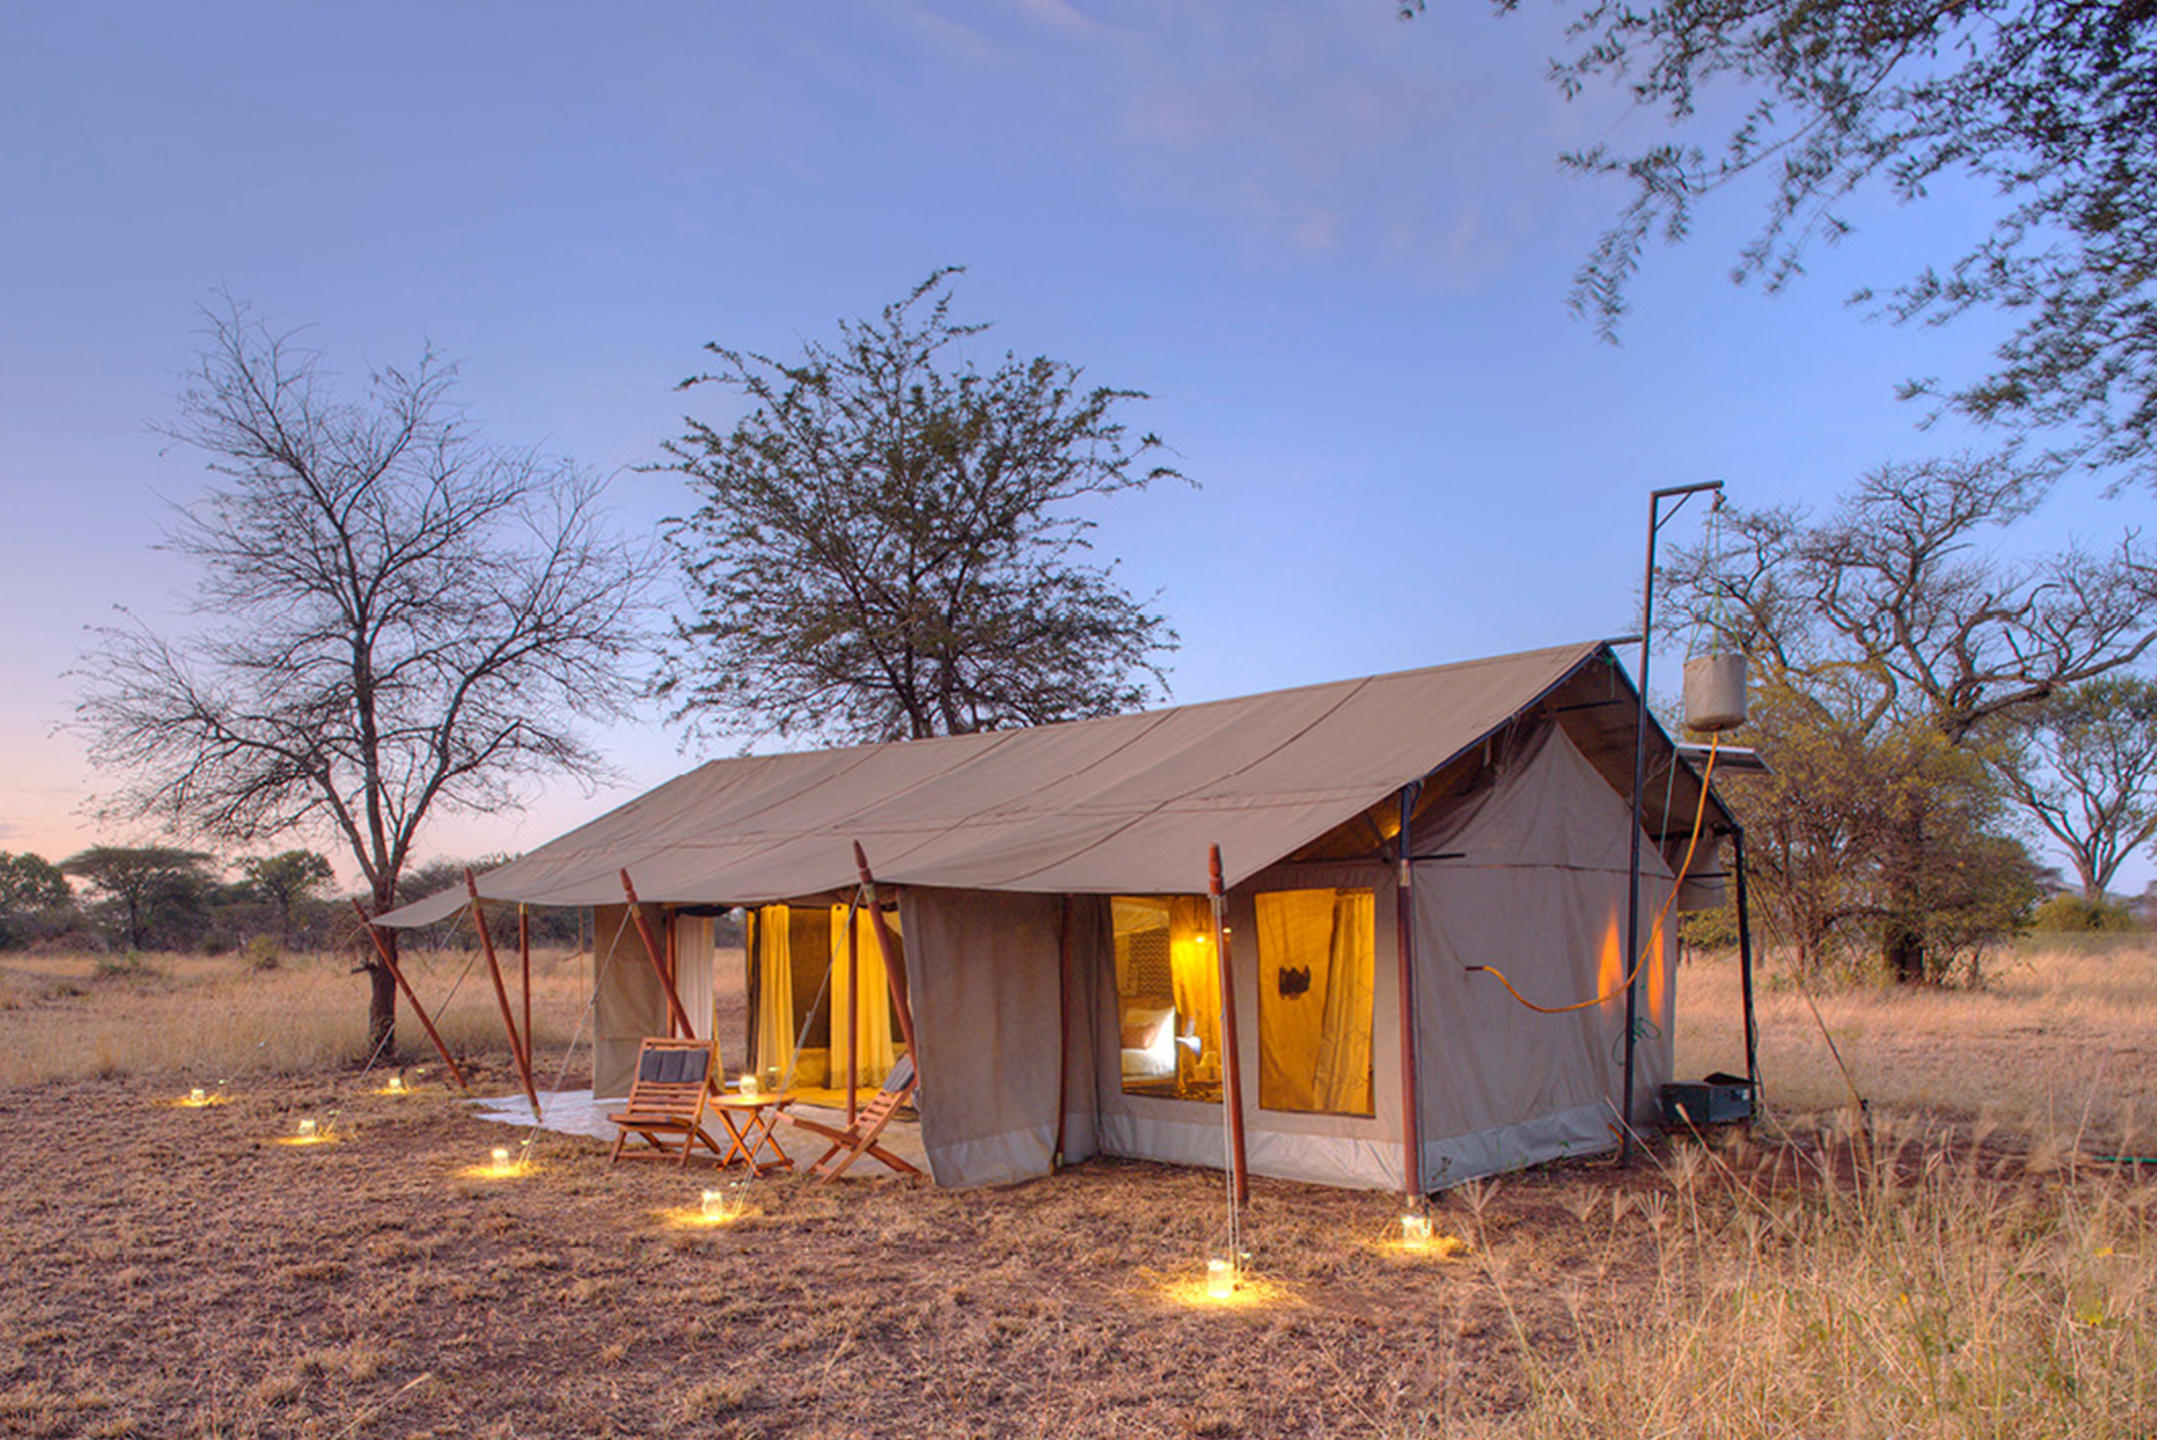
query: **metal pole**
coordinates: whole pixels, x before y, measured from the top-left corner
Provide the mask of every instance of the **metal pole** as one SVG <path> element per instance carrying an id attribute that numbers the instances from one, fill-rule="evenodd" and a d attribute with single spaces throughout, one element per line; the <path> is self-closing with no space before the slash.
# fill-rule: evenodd
<path id="1" fill-rule="evenodd" d="M 1633 767 L 1629 848 L 1627 924 L 1627 986 L 1624 1033 L 1620 1165 L 1630 1165 L 1632 1154 L 1638 1006 L 1640 868 L 1648 720 L 1650 663 L 1653 639 L 1653 587 L 1662 502 L 1674 496 L 1681 502 L 1694 493 L 1722 490 L 1723 482 L 1715 481 L 1651 491 L 1644 577 L 1634 763 Z"/>
<path id="2" fill-rule="evenodd" d="M 1755 1006 L 1754 965 L 1749 915 L 1748 874 L 1742 827 L 1733 830 L 1733 866 L 1736 888 L 1736 907 L 1741 967 L 1742 1001 L 1747 1078 L 1752 1088 L 1755 1114 L 1759 1106 L 1758 1032 Z"/>
<path id="3" fill-rule="evenodd" d="M 1418 781 L 1399 791 L 1399 826 L 1397 866 L 1397 956 L 1400 1026 L 1404 1193 L 1412 1198 L 1422 1195 L 1416 1020 L 1416 1001 L 1413 932 L 1412 847 L 1412 811 L 1422 785 Z"/>

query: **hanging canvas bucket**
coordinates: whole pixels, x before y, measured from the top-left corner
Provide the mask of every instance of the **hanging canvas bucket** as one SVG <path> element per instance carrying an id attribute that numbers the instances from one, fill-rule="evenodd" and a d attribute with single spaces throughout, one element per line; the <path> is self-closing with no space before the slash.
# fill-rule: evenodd
<path id="1" fill-rule="evenodd" d="M 1711 653 L 1687 659 L 1684 670 L 1683 696 L 1684 722 L 1689 729 L 1702 732 L 1717 732 L 1737 728 L 1747 719 L 1747 661 L 1740 653 Z"/>

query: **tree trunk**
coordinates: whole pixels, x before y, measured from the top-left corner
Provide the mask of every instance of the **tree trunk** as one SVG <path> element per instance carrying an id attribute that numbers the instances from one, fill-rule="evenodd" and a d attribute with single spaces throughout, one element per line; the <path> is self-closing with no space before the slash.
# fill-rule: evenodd
<path id="1" fill-rule="evenodd" d="M 380 955 L 369 941 L 366 968 L 370 981 L 369 1051 L 386 1059 L 394 1057 L 397 988 L 394 977 Z M 382 946 L 394 958 L 398 956 L 398 935 L 394 930 L 378 929 L 377 934 Z M 379 914 L 391 907 L 390 897 L 376 894 L 374 913 Z"/>
<path id="2" fill-rule="evenodd" d="M 1884 955 L 1891 974 L 1899 985 L 1923 984 L 1927 980 L 1925 947 L 1922 935 L 1913 927 L 1904 922 L 1894 921 L 1890 925 L 1885 938 Z"/>

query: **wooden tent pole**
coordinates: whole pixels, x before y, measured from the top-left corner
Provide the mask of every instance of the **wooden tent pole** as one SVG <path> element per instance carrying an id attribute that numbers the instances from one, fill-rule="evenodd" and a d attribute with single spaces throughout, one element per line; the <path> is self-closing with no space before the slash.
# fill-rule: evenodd
<path id="1" fill-rule="evenodd" d="M 540 1110 L 528 1057 L 518 1031 L 472 869 L 466 868 L 465 879 L 471 902 L 471 913 L 481 944 L 512 1050 L 512 1055 L 536 1120 Z"/>
<path id="2" fill-rule="evenodd" d="M 851 1129 L 857 1118 L 857 1091 L 859 1083 L 858 1051 L 859 1043 L 859 952 L 856 919 L 859 896 L 858 890 L 849 899 L 845 912 L 848 1003 L 846 1037 L 847 1126 Z"/>
<path id="3" fill-rule="evenodd" d="M 1240 1073 L 1240 1057 L 1228 928 L 1225 921 L 1226 900 L 1220 851 L 1217 844 L 1209 847 L 1209 895 L 1213 943 L 1216 954 L 1221 1003 L 1222 1079 L 1230 1135 L 1231 1161 L 1235 1202 L 1239 1207 L 1248 1202 L 1248 1186 Z"/>
<path id="4" fill-rule="evenodd" d="M 529 1070 L 532 1037 L 531 1008 L 532 1004 L 530 930 L 528 907 L 520 902 L 518 909 L 518 938 L 520 962 L 522 1000 L 522 1033 L 527 1066 Z"/>
<path id="5" fill-rule="evenodd" d="M 1072 897 L 1067 893 L 1060 897 L 1058 967 L 1059 1059 L 1057 1077 L 1056 1127 L 1054 1148 L 1052 1152 L 1052 1168 L 1060 1169 L 1064 1162 L 1067 1117 L 1070 1032 L 1069 1000 L 1072 936 Z"/>
<path id="6" fill-rule="evenodd" d="M 623 868 L 619 873 L 629 908 L 629 912 L 639 934 L 644 951 L 653 973 L 660 983 L 669 1006 L 671 1023 L 679 1027 L 680 1033 L 689 1038 L 695 1038 L 696 1033 L 662 960 L 660 947 L 653 937 L 627 870 Z"/>
<path id="7" fill-rule="evenodd" d="M 397 987 L 404 995 L 459 1087 L 469 1091 L 469 1085 L 457 1063 L 442 1040 L 431 1019 L 402 973 L 391 949 L 357 897 L 352 897 L 352 904 L 363 926 L 373 943 L 382 962 L 391 975 Z"/>
<path id="8" fill-rule="evenodd" d="M 921 1066 L 902 955 L 883 918 L 875 880 L 860 842 L 853 842 L 853 851 L 862 890 L 871 917 L 872 929 L 885 962 L 887 980 L 909 1052 L 913 1058 L 917 1076 Z"/>
<path id="9" fill-rule="evenodd" d="M 1417 1003 L 1414 939 L 1412 811 L 1422 786 L 1417 781 L 1399 791 L 1399 819 L 1396 890 L 1397 975 L 1401 1062 L 1404 1194 L 1414 1198 L 1422 1195 L 1417 1033 L 1416 1019 Z"/>

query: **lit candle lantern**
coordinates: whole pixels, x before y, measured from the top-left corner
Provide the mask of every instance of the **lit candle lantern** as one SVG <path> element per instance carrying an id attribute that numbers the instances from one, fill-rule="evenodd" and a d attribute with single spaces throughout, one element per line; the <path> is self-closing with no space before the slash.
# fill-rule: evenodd
<path id="1" fill-rule="evenodd" d="M 207 1103 L 207 1095 L 204 1088 L 198 1086 L 191 1089 L 189 1096 L 189 1103 L 200 1107 Z"/>
<path id="2" fill-rule="evenodd" d="M 393 1074 L 389 1077 L 387 1087 L 390 1093 L 397 1094 L 405 1093 L 405 1082 L 402 1074 Z"/>
<path id="3" fill-rule="evenodd" d="M 499 1172 L 509 1171 L 511 1162 L 510 1157 L 512 1152 L 506 1147 L 495 1147 L 491 1153 L 493 1167 Z"/>
<path id="4" fill-rule="evenodd" d="M 1401 1215 L 1402 1243 L 1406 1248 L 1420 1250 L 1428 1247 L 1433 1237 L 1433 1226 L 1428 1215 L 1412 1212 Z"/>
<path id="5" fill-rule="evenodd" d="M 1209 1259 L 1207 1270 L 1207 1294 L 1214 1299 L 1227 1299 L 1232 1297 L 1235 1289 L 1235 1267 L 1228 1258 L 1215 1257 Z"/>
<path id="6" fill-rule="evenodd" d="M 310 1117 L 298 1120 L 297 1131 L 299 1138 L 309 1140 L 318 1138 L 319 1127 L 316 1119 Z"/>
<path id="7" fill-rule="evenodd" d="M 753 1075 L 743 1075 L 738 1082 L 739 1093 L 744 1097 L 753 1098 L 759 1094 L 759 1083 L 757 1077 Z"/>

